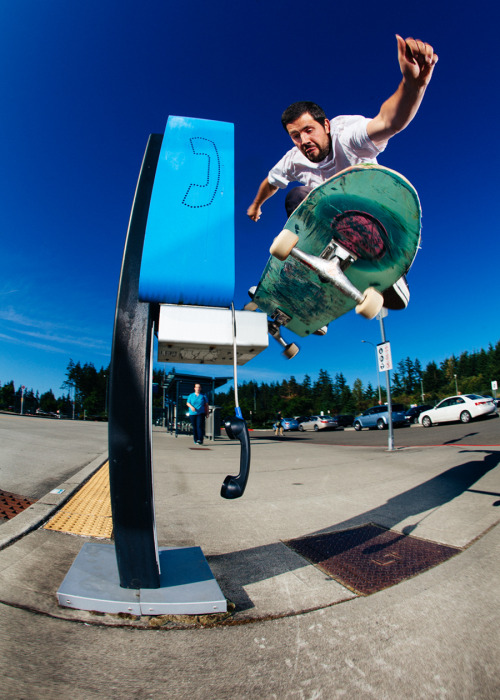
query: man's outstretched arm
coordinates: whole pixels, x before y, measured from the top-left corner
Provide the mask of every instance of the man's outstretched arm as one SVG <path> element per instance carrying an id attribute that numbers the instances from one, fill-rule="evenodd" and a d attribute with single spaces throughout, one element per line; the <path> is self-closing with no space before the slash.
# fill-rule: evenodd
<path id="1" fill-rule="evenodd" d="M 367 124 L 367 134 L 375 144 L 380 144 L 405 128 L 411 122 L 418 110 L 438 59 L 432 46 L 421 41 L 410 38 L 406 40 L 396 34 L 398 45 L 398 59 L 403 77 L 395 93 L 387 100 L 383 104 L 378 115 Z"/>
<path id="2" fill-rule="evenodd" d="M 275 194 L 278 189 L 277 187 L 270 184 L 267 177 L 266 177 L 261 184 L 254 200 L 247 211 L 247 215 L 254 221 L 258 221 L 261 215 L 261 207 L 263 203 L 273 195 Z"/>

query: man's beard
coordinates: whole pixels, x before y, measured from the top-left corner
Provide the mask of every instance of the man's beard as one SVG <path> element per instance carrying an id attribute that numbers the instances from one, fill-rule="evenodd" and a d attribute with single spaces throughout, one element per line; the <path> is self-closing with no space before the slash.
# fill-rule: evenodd
<path id="1" fill-rule="evenodd" d="M 304 153 L 304 154 L 308 160 L 314 163 L 318 163 L 324 160 L 329 154 L 331 150 L 331 143 L 329 146 L 319 150 L 319 153 L 315 155 Z"/>

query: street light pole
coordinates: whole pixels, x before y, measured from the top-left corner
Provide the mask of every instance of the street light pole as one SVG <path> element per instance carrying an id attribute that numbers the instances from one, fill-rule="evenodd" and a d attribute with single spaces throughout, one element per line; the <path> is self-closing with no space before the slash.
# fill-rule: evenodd
<path id="1" fill-rule="evenodd" d="M 458 374 L 454 374 L 455 385 L 456 391 L 457 396 L 459 392 L 458 392 L 457 375 Z"/>
<path id="2" fill-rule="evenodd" d="M 374 349 L 376 357 L 377 380 L 378 384 L 379 404 L 380 405 L 382 405 L 381 389 L 380 380 L 380 375 L 378 362 L 377 349 L 374 343 L 371 342 L 366 340 L 361 340 L 362 343 L 367 343 L 371 345 Z"/>
<path id="3" fill-rule="evenodd" d="M 388 408 L 388 426 L 389 430 L 388 443 L 388 451 L 394 451 L 394 431 L 392 415 L 392 401 L 390 389 L 390 370 L 385 371 L 386 377 L 387 404 Z M 385 329 L 383 319 L 384 315 L 386 316 L 388 312 L 384 307 L 378 316 L 380 322 L 380 326 L 382 342 L 386 343 Z"/>

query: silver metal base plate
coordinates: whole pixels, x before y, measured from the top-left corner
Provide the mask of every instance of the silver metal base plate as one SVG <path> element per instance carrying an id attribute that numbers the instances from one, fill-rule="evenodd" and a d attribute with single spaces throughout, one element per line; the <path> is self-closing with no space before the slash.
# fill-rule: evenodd
<path id="1" fill-rule="evenodd" d="M 58 602 L 63 607 L 114 614 L 125 613 L 136 615 L 180 615 L 213 614 L 227 611 L 227 602 L 200 548 L 196 547 L 159 547 L 160 571 L 160 589 L 127 589 L 120 586 L 114 545 L 95 543 L 85 543 L 62 583 L 57 593 Z"/>

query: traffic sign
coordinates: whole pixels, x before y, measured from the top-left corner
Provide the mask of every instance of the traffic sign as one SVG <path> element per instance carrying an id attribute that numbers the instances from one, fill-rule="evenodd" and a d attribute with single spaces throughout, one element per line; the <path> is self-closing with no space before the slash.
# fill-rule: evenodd
<path id="1" fill-rule="evenodd" d="M 379 371 L 382 372 L 391 370 L 393 368 L 392 361 L 390 342 L 386 341 L 388 342 L 381 343 L 377 345 L 377 354 Z"/>

